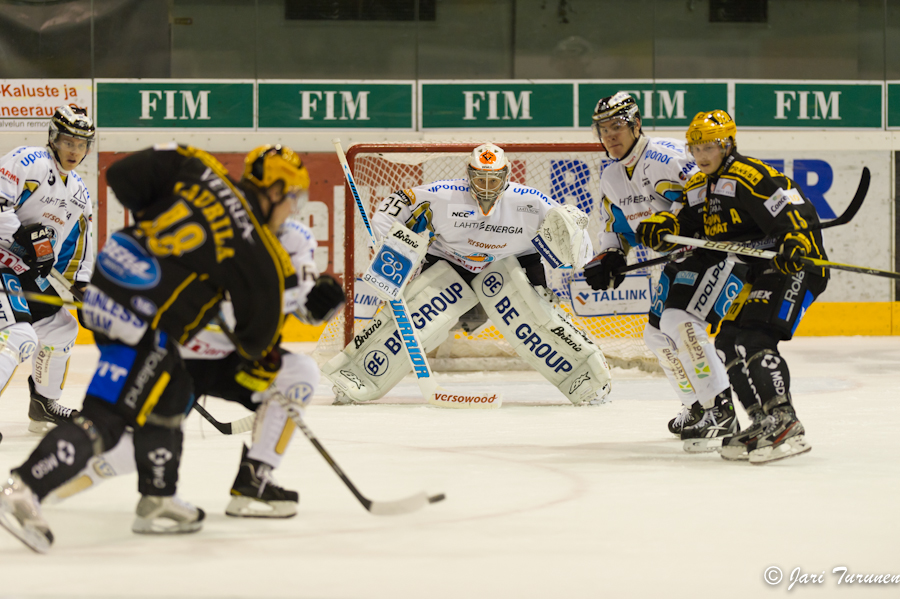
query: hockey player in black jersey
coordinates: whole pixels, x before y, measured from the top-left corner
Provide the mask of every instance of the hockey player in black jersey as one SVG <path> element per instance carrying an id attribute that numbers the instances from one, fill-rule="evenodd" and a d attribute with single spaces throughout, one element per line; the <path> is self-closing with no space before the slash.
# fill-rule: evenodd
<path id="1" fill-rule="evenodd" d="M 675 246 L 664 241 L 665 234 L 692 236 L 713 240 L 746 241 L 764 240 L 760 247 L 777 247 L 778 255 L 770 261 L 740 258 L 750 264 L 747 284 L 732 305 L 716 339 L 716 348 L 724 357 L 731 384 L 752 421 L 751 428 L 722 440 L 721 456 L 726 459 L 765 463 L 811 450 L 791 400 L 789 371 L 785 359 L 778 353 L 778 342 L 791 339 L 806 310 L 827 286 L 828 270 L 803 266 L 795 259 L 805 257 L 826 259 L 820 231 L 807 229 L 819 220 L 815 209 L 794 181 L 758 159 L 743 156 L 736 151 L 736 122 L 722 109 L 696 114 L 688 129 L 687 142 L 700 170 L 685 186 L 687 206 L 676 216 L 660 212 L 643 221 L 636 232 L 642 243 L 665 252 Z M 713 426 L 714 415 L 698 423 L 696 427 Z"/>
<path id="2" fill-rule="evenodd" d="M 285 317 L 282 310 L 284 289 L 296 285 L 296 274 L 287 255 L 266 223 L 298 195 L 299 158 L 287 147 L 275 146 L 273 151 L 288 159 L 275 162 L 279 171 L 272 185 L 264 189 L 246 178 L 236 183 L 228 177 L 226 169 L 209 154 L 188 146 L 169 144 L 139 151 L 109 167 L 107 181 L 121 203 L 135 215 L 135 224 L 113 234 L 99 253 L 95 272 L 84 294 L 83 320 L 94 333 L 100 353 L 98 368 L 89 385 L 80 415 L 50 432 L 21 467 L 14 468 L 0 492 L 0 523 L 35 551 L 46 552 L 54 539 L 40 511 L 40 499 L 78 473 L 92 456 L 114 446 L 128 425 L 133 428 L 140 500 L 132 530 L 138 533 L 191 533 L 200 529 L 205 512 L 179 499 L 175 494 L 183 436 L 180 425 L 192 403 L 192 384 L 176 345 L 186 343 L 216 316 L 226 293 L 234 309 L 236 350 L 243 358 L 234 378 L 252 390 L 267 389 L 278 373 L 281 363 L 276 348 Z"/>

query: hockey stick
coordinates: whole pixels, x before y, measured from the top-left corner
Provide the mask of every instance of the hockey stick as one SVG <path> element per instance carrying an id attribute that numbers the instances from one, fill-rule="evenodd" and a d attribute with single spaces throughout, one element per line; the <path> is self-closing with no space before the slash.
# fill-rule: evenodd
<path id="1" fill-rule="evenodd" d="M 244 433 L 251 430 L 255 419 L 255 413 L 232 422 L 224 423 L 217 420 L 196 400 L 192 407 L 217 430 L 221 433 L 227 435 Z"/>
<path id="2" fill-rule="evenodd" d="M 388 301 L 398 328 L 402 345 L 411 362 L 421 394 L 427 403 L 440 406 L 449 405 L 437 398 L 436 394 L 448 396 L 447 391 L 439 386 L 435 379 L 427 360 L 422 346 L 411 320 L 408 307 L 401 294 L 397 299 Z M 358 191 L 339 138 L 332 140 L 346 180 L 357 207 L 359 213 L 369 235 L 370 246 L 374 246 L 376 241 L 375 236 L 368 218 L 365 208 Z M 499 407 L 500 401 L 489 404 L 482 404 Z"/>
<path id="3" fill-rule="evenodd" d="M 714 241 L 671 235 L 665 235 L 663 239 L 667 242 L 698 247 L 718 251 L 765 259 L 771 259 L 778 255 L 778 252 L 750 247 L 741 243 L 725 241 Z M 868 267 L 845 264 L 815 258 L 803 257 L 795 260 L 805 265 L 852 272 L 896 279 L 900 279 L 900 273 L 889 271 L 885 271 Z"/>
<path id="4" fill-rule="evenodd" d="M 855 216 L 861 207 L 866 197 L 870 182 L 871 174 L 868 167 L 863 167 L 861 178 L 856 191 L 848 206 L 841 215 L 829 221 L 818 222 L 799 231 L 812 231 L 825 229 L 849 223 Z M 689 249 L 683 250 L 679 253 L 674 252 L 664 256 L 627 266 L 616 270 L 614 274 L 621 274 L 682 258 L 693 252 Z M 781 233 L 797 231 L 795 228 Z M 696 246 L 698 244 L 688 244 Z"/>
<path id="5" fill-rule="evenodd" d="M 424 491 L 403 499 L 392 501 L 374 501 L 367 498 L 362 494 L 342 470 L 308 427 L 303 420 L 297 405 L 289 400 L 280 392 L 276 392 L 275 396 L 293 422 L 313 445 L 366 510 L 375 515 L 396 515 L 408 513 L 419 510 L 427 504 L 436 503 L 445 499 L 445 495 L 441 493 L 429 497 Z M 216 317 L 212 320 L 220 326 L 222 331 L 237 348 L 238 342 L 233 332 L 220 318 Z M 221 431 L 226 425 L 215 422 L 211 415 L 207 419 Z M 194 407 L 202 414 L 208 414 L 205 409 L 200 408 L 195 402 Z"/>

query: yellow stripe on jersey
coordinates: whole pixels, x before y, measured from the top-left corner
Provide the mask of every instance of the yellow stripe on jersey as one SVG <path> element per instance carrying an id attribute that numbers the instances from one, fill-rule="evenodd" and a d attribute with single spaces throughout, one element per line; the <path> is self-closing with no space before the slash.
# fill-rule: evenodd
<path id="1" fill-rule="evenodd" d="M 87 222 L 83 214 L 79 217 L 77 225 L 79 229 L 78 239 L 72 257 L 61 274 L 71 283 L 75 284 L 75 276 L 84 258 L 87 249 L 85 232 L 87 227 Z"/>
<path id="2" fill-rule="evenodd" d="M 151 324 L 151 328 L 156 329 L 163 314 L 176 301 L 178 297 L 187 286 L 197 278 L 197 273 L 192 273 L 183 281 L 178 285 L 170 297 L 158 310 Z"/>

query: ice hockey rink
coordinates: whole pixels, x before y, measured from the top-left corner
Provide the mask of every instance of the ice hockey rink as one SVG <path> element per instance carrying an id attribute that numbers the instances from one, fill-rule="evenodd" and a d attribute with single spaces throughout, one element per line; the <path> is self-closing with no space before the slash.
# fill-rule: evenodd
<path id="1" fill-rule="evenodd" d="M 229 518 L 223 514 L 241 450 L 250 433 L 224 437 L 194 413 L 188 420 L 179 494 L 208 512 L 200 533 L 173 537 L 145 537 L 129 531 L 137 496 L 135 474 L 115 479 L 44 511 L 57 540 L 48 555 L 37 555 L 0 530 L 0 598 L 90 597 L 427 598 L 769 597 L 777 595 L 863 597 L 897 596 L 900 583 L 858 584 L 856 575 L 887 575 L 900 582 L 900 404 L 900 337 L 803 338 L 782 346 L 791 367 L 795 403 L 813 448 L 809 454 L 762 466 L 722 461 L 717 454 L 687 455 L 665 427 L 678 408 L 664 377 L 616 369 L 612 404 L 575 409 L 536 373 L 442 375 L 441 381 L 448 389 L 502 391 L 505 402 L 500 410 L 446 410 L 423 405 L 412 377 L 375 405 L 331 407 L 329 387 L 322 383 L 307 414 L 308 424 L 364 495 L 377 500 L 394 500 L 419 492 L 446 493 L 447 500 L 405 516 L 374 516 L 366 512 L 307 440 L 298 433 L 278 473 L 280 483 L 301 493 L 299 516 L 280 521 Z M 0 401 L 0 471 L 19 464 L 38 442 L 26 431 L 27 373 L 19 369 Z M 77 346 L 63 402 L 77 408 L 94 367 L 94 348 Z M 247 415 L 241 406 L 210 399 L 206 407 L 223 422 Z M 819 582 L 790 585 L 802 573 Z"/>

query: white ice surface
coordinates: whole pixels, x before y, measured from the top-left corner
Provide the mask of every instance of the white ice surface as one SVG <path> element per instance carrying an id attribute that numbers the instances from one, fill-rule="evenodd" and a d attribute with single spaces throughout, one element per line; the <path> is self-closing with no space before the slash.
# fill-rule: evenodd
<path id="1" fill-rule="evenodd" d="M 833 568 L 846 565 L 850 573 L 900 575 L 900 338 L 800 338 L 781 347 L 791 366 L 795 402 L 813 448 L 812 453 L 764 466 L 725 462 L 717 454 L 687 455 L 665 426 L 679 408 L 664 378 L 617 371 L 611 405 L 575 409 L 535 373 L 441 376 L 447 389 L 487 389 L 505 394 L 500 410 L 444 410 L 421 405 L 414 379 L 408 378 L 378 405 L 331 407 L 328 387 L 322 384 L 307 415 L 310 427 L 361 491 L 372 499 L 397 499 L 421 491 L 446 493 L 447 500 L 406 516 L 376 517 L 365 511 L 310 444 L 298 433 L 277 475 L 282 484 L 301 493 L 299 516 L 281 521 L 229 518 L 223 514 L 246 434 L 227 438 L 193 414 L 187 422 L 179 494 L 209 512 L 201 533 L 168 538 L 134 535 L 129 530 L 138 497 L 133 473 L 43 510 L 57 539 L 49 554 L 38 556 L 0 529 L 0 597 L 279 597 L 430 599 L 457 598 L 752 597 L 785 596 L 793 568 L 824 577 L 823 584 L 797 586 L 789 593 L 812 597 L 898 597 L 900 585 L 839 584 Z M 21 463 L 39 440 L 26 431 L 27 372 L 21 367 L 0 400 L 0 473 Z M 93 347 L 77 347 L 62 402 L 78 408 L 97 359 Z M 223 422 L 247 415 L 239 405 L 210 400 L 206 407 Z M 763 571 L 772 565 L 782 568 L 786 580 L 773 587 L 763 581 Z"/>

